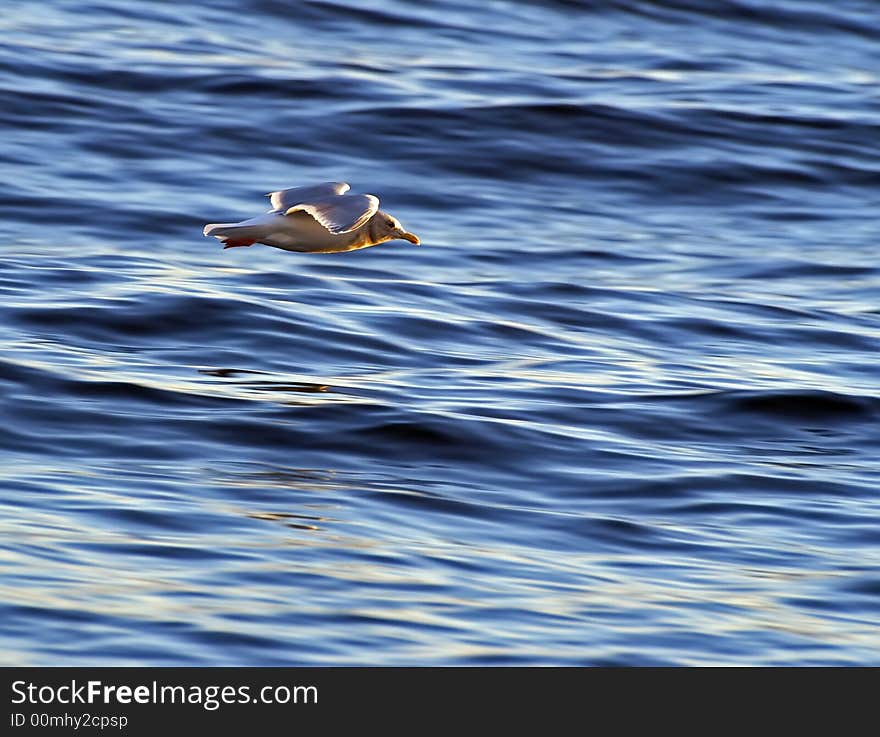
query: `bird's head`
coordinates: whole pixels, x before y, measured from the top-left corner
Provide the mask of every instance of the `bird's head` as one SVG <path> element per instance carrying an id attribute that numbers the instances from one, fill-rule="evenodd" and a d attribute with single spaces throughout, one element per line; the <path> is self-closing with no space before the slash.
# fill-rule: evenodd
<path id="1" fill-rule="evenodd" d="M 371 230 L 377 242 L 382 242 L 397 239 L 404 239 L 416 245 L 420 245 L 420 239 L 414 234 L 406 230 L 396 218 L 380 210 L 374 216 Z"/>

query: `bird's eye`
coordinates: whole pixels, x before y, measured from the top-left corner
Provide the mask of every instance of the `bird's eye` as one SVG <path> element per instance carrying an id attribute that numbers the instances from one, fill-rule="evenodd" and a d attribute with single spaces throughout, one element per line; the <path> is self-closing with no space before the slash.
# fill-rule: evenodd
<path id="1" fill-rule="evenodd" d="M 385 222 L 387 226 L 392 228 L 395 227 L 395 224 L 393 220 L 389 220 Z"/>

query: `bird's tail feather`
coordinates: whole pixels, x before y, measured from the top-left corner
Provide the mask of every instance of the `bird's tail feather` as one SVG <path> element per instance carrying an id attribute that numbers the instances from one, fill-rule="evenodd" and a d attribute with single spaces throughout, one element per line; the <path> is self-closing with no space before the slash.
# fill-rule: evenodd
<path id="1" fill-rule="evenodd" d="M 205 225 L 203 232 L 203 236 L 214 236 L 220 238 L 231 236 L 242 227 L 238 224 L 232 223 L 213 223 Z"/>
<path id="2" fill-rule="evenodd" d="M 223 223 L 219 224 L 207 224 L 202 232 L 206 236 L 215 236 L 225 248 L 254 245 L 261 236 L 260 228 L 251 224 L 241 223 L 236 224 L 228 223 Z"/>
<path id="3" fill-rule="evenodd" d="M 212 223 L 205 226 L 203 230 L 203 235 L 216 237 L 225 245 L 242 245 L 261 241 L 277 227 L 277 221 L 280 216 L 270 213 L 236 223 Z"/>

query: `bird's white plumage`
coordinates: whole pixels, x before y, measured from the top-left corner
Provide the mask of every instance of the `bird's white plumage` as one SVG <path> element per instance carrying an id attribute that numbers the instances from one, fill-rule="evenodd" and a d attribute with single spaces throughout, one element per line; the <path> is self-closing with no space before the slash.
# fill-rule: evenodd
<path id="1" fill-rule="evenodd" d="M 327 182 L 320 184 L 279 190 L 268 194 L 273 209 L 262 215 L 237 223 L 217 223 L 204 226 L 204 235 L 218 238 L 226 248 L 260 243 L 290 251 L 311 252 L 339 252 L 368 247 L 399 238 L 418 244 L 418 237 L 404 229 L 397 220 L 379 210 L 379 198 L 370 194 L 346 194 L 351 187 L 345 182 Z"/>
<path id="2" fill-rule="evenodd" d="M 299 203 L 285 210 L 284 214 L 289 216 L 300 211 L 309 214 L 330 232 L 334 234 L 349 233 L 361 227 L 378 211 L 379 199 L 371 194 L 360 194 L 352 195 L 344 194 L 336 197 L 320 201 Z"/>
<path id="3" fill-rule="evenodd" d="M 269 193 L 270 203 L 273 210 L 284 212 L 295 205 L 316 200 L 322 200 L 344 194 L 351 188 L 347 182 L 327 182 L 322 184 L 290 188 Z"/>

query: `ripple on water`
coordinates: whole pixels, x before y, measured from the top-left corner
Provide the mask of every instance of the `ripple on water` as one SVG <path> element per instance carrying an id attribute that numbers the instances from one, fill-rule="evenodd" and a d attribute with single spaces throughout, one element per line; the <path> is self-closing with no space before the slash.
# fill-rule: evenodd
<path id="1" fill-rule="evenodd" d="M 0 587 L 0 647 L 7 663 L 64 665 L 491 665 L 876 664 L 880 655 L 872 620 L 877 611 L 878 345 L 875 190 L 878 182 L 875 15 L 861 5 L 650 2 L 477 4 L 376 2 L 368 7 L 313 1 L 292 14 L 282 2 L 139 4 L 42 3 L 27 1 L 6 7 L 0 22 L 0 156 L 7 167 L 0 208 L 6 230 L 0 265 L 0 533 L 5 575 Z M 344 180 L 373 193 L 424 242 L 312 257 L 259 247 L 224 250 L 201 234 L 205 222 L 254 216 L 271 189 L 323 180 Z M 395 48 L 374 43 L 392 28 Z"/>

